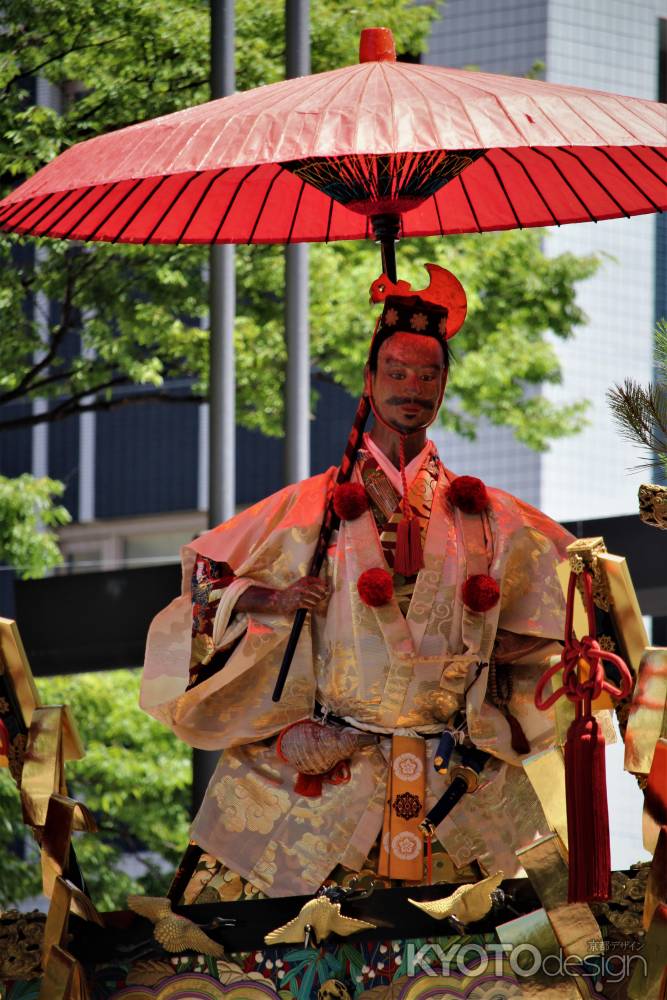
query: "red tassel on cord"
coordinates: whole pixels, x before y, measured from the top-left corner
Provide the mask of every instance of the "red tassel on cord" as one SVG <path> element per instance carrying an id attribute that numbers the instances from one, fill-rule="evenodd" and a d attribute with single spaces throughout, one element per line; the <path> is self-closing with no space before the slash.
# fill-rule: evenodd
<path id="1" fill-rule="evenodd" d="M 398 524 L 396 536 L 396 545 L 394 561 L 394 570 L 407 578 L 416 575 L 424 565 L 420 530 L 419 525 L 414 517 L 409 520 L 403 518 Z"/>
<path id="2" fill-rule="evenodd" d="M 611 893 L 610 852 L 604 736 L 592 712 L 592 704 L 604 689 L 615 698 L 626 698 L 632 687 L 632 675 L 620 656 L 601 649 L 595 637 L 595 613 L 590 572 L 586 567 L 582 574 L 583 589 L 588 619 L 589 635 L 578 641 L 573 632 L 573 621 L 576 574 L 570 573 L 567 601 L 564 648 L 559 662 L 550 667 L 540 679 L 535 691 L 535 705 L 542 710 L 548 709 L 563 695 L 576 704 L 576 716 L 568 731 L 565 747 L 565 767 L 569 865 L 568 903 L 607 900 Z M 547 683 L 561 668 L 563 672 L 562 686 L 544 700 L 542 696 Z M 604 660 L 615 665 L 621 679 L 621 687 L 617 688 L 605 678 Z M 581 664 L 588 667 L 586 680 L 580 680 Z"/>
<path id="3" fill-rule="evenodd" d="M 299 795 L 313 798 L 320 797 L 322 794 L 324 775 L 320 774 L 312 775 L 298 772 L 294 787 L 295 792 Z"/>
<path id="4" fill-rule="evenodd" d="M 590 714 L 583 714 L 572 722 L 568 730 L 565 748 L 565 771 L 569 853 L 569 877 L 568 898 L 569 902 L 585 902 L 607 900 L 611 894 L 611 867 L 604 736 L 596 719 Z"/>
<path id="5" fill-rule="evenodd" d="M 349 760 L 341 760 L 327 772 L 316 774 L 309 774 L 298 771 L 294 787 L 296 793 L 306 797 L 316 798 L 321 796 L 324 783 L 339 785 L 349 782 L 351 778 Z"/>
<path id="6" fill-rule="evenodd" d="M 528 754 L 531 749 L 530 744 L 519 721 L 507 708 L 504 713 L 506 719 L 509 725 L 511 734 L 511 746 L 515 753 L 522 755 Z"/>
<path id="7" fill-rule="evenodd" d="M 394 563 L 394 571 L 406 577 L 415 576 L 424 565 L 420 526 L 414 516 L 410 505 L 405 467 L 404 436 L 401 435 L 399 445 L 399 456 L 403 493 L 402 504 L 403 516 L 397 527 Z"/>

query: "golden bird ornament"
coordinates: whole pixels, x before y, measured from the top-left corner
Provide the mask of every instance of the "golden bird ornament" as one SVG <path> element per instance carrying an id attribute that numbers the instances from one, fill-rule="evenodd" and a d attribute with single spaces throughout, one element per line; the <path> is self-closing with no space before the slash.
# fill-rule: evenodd
<path id="1" fill-rule="evenodd" d="M 500 871 L 495 874 L 477 883 L 460 885 L 450 896 L 431 901 L 419 901 L 409 898 L 409 902 L 425 912 L 435 919 L 441 920 L 451 916 L 464 925 L 481 920 L 489 913 L 493 904 L 492 894 L 500 885 L 504 877 L 504 872 Z"/>
<path id="2" fill-rule="evenodd" d="M 192 951 L 205 955 L 220 958 L 225 955 L 223 946 L 209 938 L 205 932 L 188 918 L 172 913 L 170 900 L 162 897 L 138 896 L 128 896 L 128 907 L 134 912 L 150 920 L 154 925 L 153 937 L 169 953 L 180 953 L 186 951 Z"/>
<path id="3" fill-rule="evenodd" d="M 266 944 L 271 945 L 283 943 L 302 943 L 311 932 L 319 943 L 324 940 L 333 932 L 343 937 L 365 930 L 373 929 L 375 925 L 365 921 L 341 915 L 341 904 L 332 902 L 323 895 L 307 902 L 296 917 L 284 925 L 268 933 L 264 939 Z"/>

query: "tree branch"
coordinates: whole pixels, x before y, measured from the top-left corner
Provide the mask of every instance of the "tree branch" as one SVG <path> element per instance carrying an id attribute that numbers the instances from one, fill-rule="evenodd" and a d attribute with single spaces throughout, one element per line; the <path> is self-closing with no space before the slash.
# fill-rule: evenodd
<path id="1" fill-rule="evenodd" d="M 75 283 L 75 275 L 72 269 L 68 268 L 61 314 L 61 323 L 53 330 L 45 353 L 24 375 L 14 389 L 0 395 L 0 403 L 5 404 L 15 400 L 31 392 L 37 375 L 51 364 L 56 355 L 61 344 L 71 325 L 73 310 L 73 299 Z"/>
<path id="2" fill-rule="evenodd" d="M 201 403 L 207 401 L 207 397 L 195 394 L 185 395 L 172 395 L 158 391 L 133 393 L 123 396 L 115 396 L 110 399 L 100 399 L 85 403 L 80 400 L 92 394 L 90 390 L 64 401 L 58 406 L 43 413 L 27 415 L 9 420 L 0 420 L 0 432 L 35 426 L 44 423 L 53 423 L 71 416 L 87 412 L 105 412 L 120 408 L 122 406 L 146 402 L 175 403 Z"/>
<path id="3" fill-rule="evenodd" d="M 37 75 L 39 71 L 75 52 L 80 52 L 87 49 L 103 47 L 128 37 L 126 33 L 115 38 L 103 40 L 96 42 L 91 42 L 81 45 L 74 45 L 44 60 L 40 63 L 30 68 L 22 68 L 20 72 L 10 79 L 3 88 L 3 93 L 7 93 L 16 82 L 22 78 Z M 39 44 L 36 40 L 32 44 Z M 80 31 L 78 37 L 84 32 Z M 23 48 L 28 47 L 25 44 Z"/>
<path id="4" fill-rule="evenodd" d="M 172 94 L 194 89 L 208 82 L 208 78 L 195 79 L 183 77 L 183 83 L 177 86 L 170 82 L 168 93 Z M 96 105 L 84 107 L 86 118 L 96 118 L 102 110 L 115 99 L 113 95 L 107 93 Z M 138 117 L 124 121 L 114 121 L 114 130 L 125 128 L 144 120 Z M 153 77 L 137 77 L 130 83 L 148 85 L 153 81 Z M 82 132 L 77 141 L 100 134 L 91 130 L 86 132 Z"/>

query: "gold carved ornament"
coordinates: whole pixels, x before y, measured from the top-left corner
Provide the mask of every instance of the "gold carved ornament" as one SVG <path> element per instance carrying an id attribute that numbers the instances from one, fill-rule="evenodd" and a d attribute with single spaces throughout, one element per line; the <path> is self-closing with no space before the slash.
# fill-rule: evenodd
<path id="1" fill-rule="evenodd" d="M 172 912 L 169 898 L 131 895 L 127 901 L 129 909 L 154 923 L 153 937 L 167 952 L 178 953 L 190 950 L 217 958 L 224 957 L 224 947 L 211 939 L 202 929 L 189 919 Z"/>
<path id="2" fill-rule="evenodd" d="M 410 898 L 409 902 L 437 920 L 452 918 L 464 926 L 482 919 L 490 912 L 494 901 L 493 895 L 500 885 L 504 877 L 504 873 L 501 871 L 477 883 L 459 886 L 451 895 L 437 900 L 421 902 Z"/>
<path id="3" fill-rule="evenodd" d="M 332 902 L 325 896 L 320 896 L 306 902 L 297 916 L 286 924 L 272 931 L 265 936 L 265 943 L 271 945 L 283 943 L 298 943 L 303 944 L 310 941 L 311 935 L 319 943 L 325 940 L 333 933 L 343 936 L 348 936 L 360 931 L 373 929 L 375 925 L 366 921 L 347 917 L 341 914 L 341 904 Z"/>

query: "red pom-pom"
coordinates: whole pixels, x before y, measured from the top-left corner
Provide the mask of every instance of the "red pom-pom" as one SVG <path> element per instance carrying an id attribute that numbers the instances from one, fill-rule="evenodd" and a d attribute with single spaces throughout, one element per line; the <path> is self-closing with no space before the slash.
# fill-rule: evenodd
<path id="1" fill-rule="evenodd" d="M 381 568 L 373 568 L 363 572 L 357 582 L 358 593 L 363 603 L 371 607 L 379 607 L 388 604 L 393 595 L 393 582 L 391 574 Z"/>
<path id="2" fill-rule="evenodd" d="M 452 481 L 449 488 L 449 498 L 453 504 L 466 514 L 479 514 L 488 507 L 489 499 L 485 485 L 479 478 L 471 476 L 459 476 Z"/>
<path id="3" fill-rule="evenodd" d="M 491 577 L 485 574 L 477 574 L 469 577 L 463 584 L 462 593 L 463 602 L 469 609 L 475 612 L 486 612 L 496 605 L 500 596 L 499 584 Z"/>
<path id="4" fill-rule="evenodd" d="M 369 506 L 368 498 L 364 486 L 358 483 L 343 483 L 335 487 L 333 498 L 333 505 L 336 515 L 342 520 L 354 520 L 367 510 Z"/>

